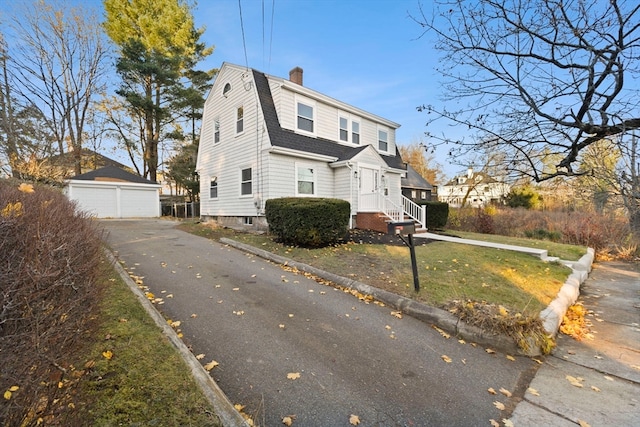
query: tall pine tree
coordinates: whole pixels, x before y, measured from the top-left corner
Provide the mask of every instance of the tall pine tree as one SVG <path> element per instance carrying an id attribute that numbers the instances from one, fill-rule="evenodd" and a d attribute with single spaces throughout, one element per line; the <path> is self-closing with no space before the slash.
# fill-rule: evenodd
<path id="1" fill-rule="evenodd" d="M 204 93 L 202 81 L 195 82 L 192 76 L 207 76 L 209 81 L 214 75 L 215 70 L 204 72 L 195 70 L 196 64 L 213 52 L 213 47 L 207 47 L 199 41 L 204 30 L 195 28 L 189 3 L 181 0 L 104 0 L 106 14 L 105 31 L 120 51 L 115 68 L 123 81 L 117 91 L 130 113 L 132 122 L 140 123 L 143 138 L 144 176 L 156 182 L 159 163 L 158 146 L 169 133 L 176 134 L 167 128 L 178 121 L 181 115 L 190 119 L 204 103 Z"/>

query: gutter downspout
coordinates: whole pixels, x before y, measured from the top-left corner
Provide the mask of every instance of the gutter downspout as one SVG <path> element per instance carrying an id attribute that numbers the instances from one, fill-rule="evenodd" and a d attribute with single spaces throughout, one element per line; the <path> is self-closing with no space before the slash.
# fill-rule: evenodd
<path id="1" fill-rule="evenodd" d="M 350 176 L 349 183 L 350 191 L 349 198 L 350 208 L 349 225 L 349 229 L 353 229 L 353 205 L 352 201 L 353 197 L 353 173 L 352 166 L 351 162 L 347 162 L 346 165 L 349 170 L 349 178 Z"/>

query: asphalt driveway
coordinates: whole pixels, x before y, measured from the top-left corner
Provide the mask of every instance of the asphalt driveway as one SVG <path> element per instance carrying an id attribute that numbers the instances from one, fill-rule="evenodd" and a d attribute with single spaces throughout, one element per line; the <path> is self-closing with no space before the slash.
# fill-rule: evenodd
<path id="1" fill-rule="evenodd" d="M 108 244 L 130 273 L 143 277 L 143 283 L 164 303 L 156 306 L 167 318 L 180 321 L 185 343 L 190 346 L 194 354 L 205 354 L 202 364 L 215 360 L 219 363 L 210 373 L 231 401 L 245 406 L 244 412 L 251 415 L 259 426 L 279 426 L 284 416 L 294 416 L 294 426 L 349 426 L 350 415 L 357 415 L 364 426 L 466 426 L 489 425 L 489 419 L 502 420 L 522 397 L 537 366 L 535 361 L 520 356 L 512 360 L 500 353 L 490 354 L 482 347 L 444 337 L 430 325 L 406 316 L 399 317 L 390 308 L 362 301 L 355 297 L 264 260 L 218 243 L 177 230 L 174 222 L 166 220 L 110 220 L 101 222 L 108 232 Z M 499 392 L 501 388 L 514 394 L 511 398 Z M 506 410 L 499 410 L 494 402 L 506 404 Z M 497 391 L 495 395 L 488 392 L 489 387 Z"/>

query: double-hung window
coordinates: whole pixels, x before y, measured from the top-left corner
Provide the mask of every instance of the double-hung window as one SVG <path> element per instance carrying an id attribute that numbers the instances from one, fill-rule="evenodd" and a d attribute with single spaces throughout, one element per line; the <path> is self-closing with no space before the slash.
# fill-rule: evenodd
<path id="1" fill-rule="evenodd" d="M 300 130 L 312 133 L 314 132 L 314 106 L 306 104 L 302 102 L 297 102 L 297 128 Z"/>
<path id="2" fill-rule="evenodd" d="M 236 134 L 240 134 L 243 133 L 244 128 L 243 127 L 243 123 L 244 113 L 243 106 L 241 106 L 237 108 L 236 122 Z"/>
<path id="3" fill-rule="evenodd" d="M 210 199 L 214 199 L 218 198 L 218 188 L 217 177 L 212 177 L 210 181 Z"/>
<path id="4" fill-rule="evenodd" d="M 349 142 L 353 144 L 360 144 L 360 123 L 347 115 L 339 115 L 339 140 L 345 142 Z"/>
<path id="5" fill-rule="evenodd" d="M 241 195 L 252 195 L 252 168 L 241 169 Z"/>
<path id="6" fill-rule="evenodd" d="M 315 168 L 303 165 L 296 165 L 297 195 L 316 195 L 316 186 L 315 181 L 316 175 Z"/>
<path id="7" fill-rule="evenodd" d="M 219 118 L 216 118 L 214 121 L 214 143 L 219 143 L 220 141 L 220 122 Z"/>
<path id="8" fill-rule="evenodd" d="M 352 121 L 352 138 L 351 142 L 354 144 L 359 144 L 360 142 L 360 123 L 356 121 Z"/>
<path id="9" fill-rule="evenodd" d="M 388 150 L 388 132 L 385 130 L 378 130 L 378 142 L 379 150 L 385 152 L 389 151 Z"/>
<path id="10" fill-rule="evenodd" d="M 339 126 L 340 128 L 339 133 L 339 137 L 341 141 L 348 142 L 349 140 L 349 130 L 348 126 L 349 120 L 345 117 L 340 116 L 342 117 L 339 117 Z"/>

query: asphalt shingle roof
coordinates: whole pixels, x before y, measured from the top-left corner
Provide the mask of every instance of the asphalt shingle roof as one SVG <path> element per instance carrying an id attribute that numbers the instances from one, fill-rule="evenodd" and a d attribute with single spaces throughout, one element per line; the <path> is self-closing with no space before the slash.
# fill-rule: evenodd
<path id="1" fill-rule="evenodd" d="M 102 168 L 79 175 L 75 176 L 69 179 L 76 180 L 81 180 L 94 181 L 98 178 L 110 178 L 122 181 L 147 184 L 156 184 L 156 183 L 134 174 L 115 166 L 107 166 Z"/>
<path id="2" fill-rule="evenodd" d="M 351 159 L 366 148 L 367 146 L 351 147 L 329 140 L 321 138 L 315 138 L 299 134 L 289 130 L 283 129 L 280 124 L 268 81 L 265 74 L 254 69 L 252 69 L 257 91 L 271 142 L 275 146 L 326 156 L 336 157 L 338 161 Z M 388 166 L 397 169 L 406 169 L 397 149 L 396 148 L 396 156 L 381 155 Z"/>

